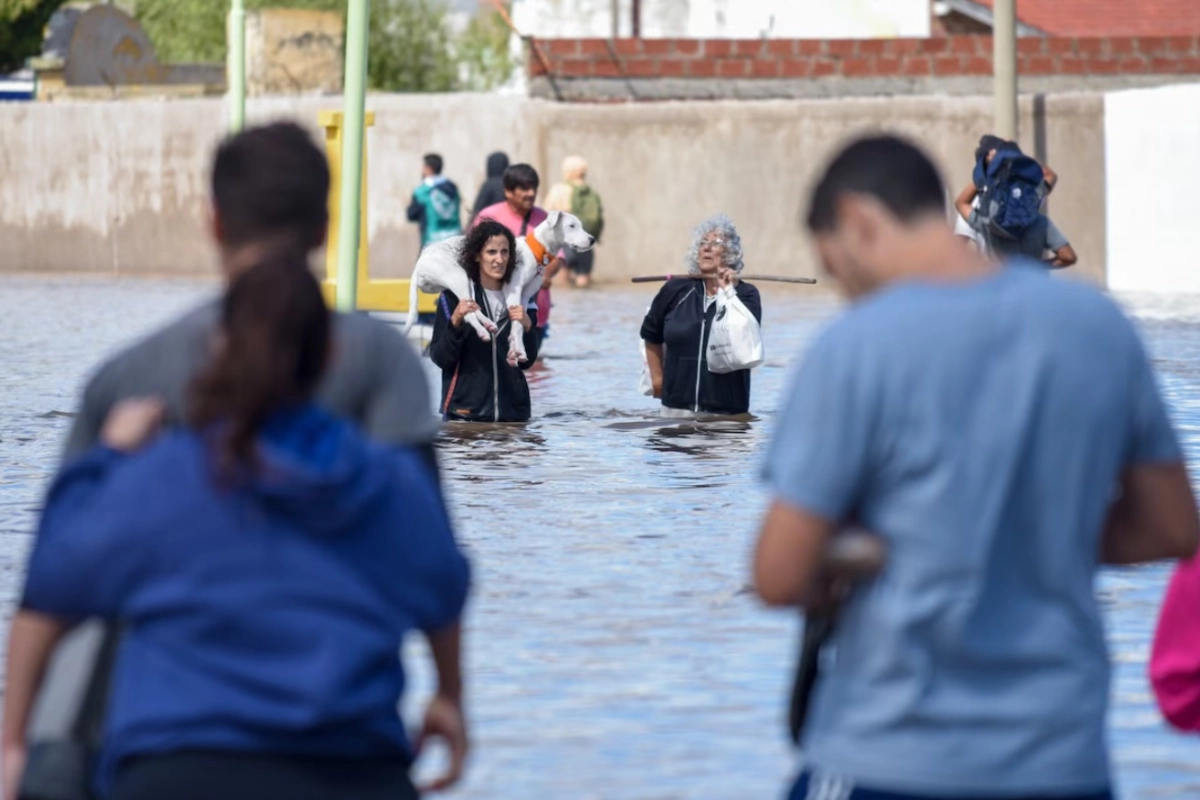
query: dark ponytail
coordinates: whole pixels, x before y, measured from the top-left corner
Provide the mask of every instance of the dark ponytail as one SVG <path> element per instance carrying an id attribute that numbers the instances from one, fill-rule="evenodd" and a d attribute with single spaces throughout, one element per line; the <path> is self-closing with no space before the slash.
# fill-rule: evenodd
<path id="1" fill-rule="evenodd" d="M 222 340 L 211 364 L 193 381 L 189 406 L 189 424 L 200 429 L 210 429 L 216 437 L 218 464 L 222 472 L 255 467 L 255 442 L 260 428 L 273 413 L 308 401 L 324 370 L 330 346 L 330 316 L 319 285 L 309 270 L 305 255 L 298 253 L 274 253 L 235 278 L 224 295 L 220 329 Z"/>

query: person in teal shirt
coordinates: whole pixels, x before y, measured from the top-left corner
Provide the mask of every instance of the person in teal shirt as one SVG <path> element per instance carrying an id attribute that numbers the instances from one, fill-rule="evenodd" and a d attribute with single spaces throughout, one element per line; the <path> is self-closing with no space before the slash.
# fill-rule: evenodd
<path id="1" fill-rule="evenodd" d="M 462 234 L 461 215 L 461 197 L 455 184 L 442 175 L 443 159 L 439 154 L 428 154 L 424 156 L 422 170 L 423 182 L 414 192 L 407 213 L 408 220 L 420 226 L 422 248 L 439 241 Z"/>

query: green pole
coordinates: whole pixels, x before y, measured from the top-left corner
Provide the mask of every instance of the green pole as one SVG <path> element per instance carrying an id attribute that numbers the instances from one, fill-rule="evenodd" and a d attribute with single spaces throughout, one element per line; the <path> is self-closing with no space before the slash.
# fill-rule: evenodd
<path id="1" fill-rule="evenodd" d="M 244 0 L 232 0 L 229 16 L 228 70 L 230 114 L 230 127 L 232 132 L 236 133 L 244 129 L 245 119 L 246 75 L 246 45 Z"/>
<path id="2" fill-rule="evenodd" d="M 344 106 L 341 177 L 340 220 L 336 303 L 338 310 L 345 312 L 354 311 L 357 307 L 357 269 L 360 240 L 362 177 L 367 56 L 367 42 L 370 0 L 349 0 L 345 42 Z"/>

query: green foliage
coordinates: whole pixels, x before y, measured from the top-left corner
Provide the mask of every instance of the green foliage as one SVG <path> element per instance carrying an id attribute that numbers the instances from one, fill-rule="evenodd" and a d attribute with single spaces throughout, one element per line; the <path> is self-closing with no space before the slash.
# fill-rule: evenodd
<path id="1" fill-rule="evenodd" d="M 368 77 L 371 88 L 383 91 L 408 92 L 440 92 L 493 89 L 508 80 L 516 67 L 509 53 L 509 30 L 500 16 L 494 9 L 482 8 L 460 36 L 451 32 L 445 0 L 372 0 L 368 53 Z M 225 60 L 228 0 L 136 0 L 136 15 L 153 42 L 161 60 L 168 63 L 202 62 L 219 63 Z M 246 0 L 247 11 L 267 7 L 282 7 L 345 11 L 346 0 Z M 0 0 L 0 3 L 26 2 L 30 0 Z"/>
<path id="2" fill-rule="evenodd" d="M 491 8 L 480 8 L 456 43 L 457 60 L 460 66 L 460 76 L 461 88 L 476 91 L 488 91 L 503 85 L 511 78 L 516 66 L 509 47 L 511 30 L 499 13 Z"/>
<path id="3" fill-rule="evenodd" d="M 457 89 L 457 67 L 454 60 L 445 6 L 438 0 L 373 0 L 368 47 L 368 80 L 372 88 L 385 91 L 406 92 L 448 92 Z"/>
<path id="4" fill-rule="evenodd" d="M 63 4 L 65 0 L 0 0 L 0 74 L 20 69 L 27 59 L 41 53 L 45 27 L 53 13 Z"/>
<path id="5" fill-rule="evenodd" d="M 137 0 L 135 14 L 154 44 L 160 60 L 166 63 L 220 63 L 225 60 L 226 44 L 226 22 L 230 4 L 227 0 Z M 326 10 L 344 10 L 346 0 L 245 0 L 246 11 L 272 7 L 281 7 Z"/>

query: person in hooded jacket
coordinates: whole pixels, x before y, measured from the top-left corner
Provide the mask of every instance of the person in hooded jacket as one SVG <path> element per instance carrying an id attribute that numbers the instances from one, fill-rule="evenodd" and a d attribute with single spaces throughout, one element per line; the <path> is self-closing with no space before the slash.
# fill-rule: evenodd
<path id="1" fill-rule="evenodd" d="M 472 214 L 472 225 L 483 210 L 488 207 L 505 201 L 505 197 L 503 176 L 509 165 L 509 158 L 505 153 L 497 151 L 489 155 L 486 162 L 486 179 L 480 189 L 474 204 Z"/>
<path id="2" fill-rule="evenodd" d="M 419 225 L 422 247 L 462 234 L 459 190 L 456 185 L 442 174 L 444 166 L 443 158 L 434 152 L 423 156 L 422 183 L 414 192 L 407 213 L 408 220 Z"/>
<path id="3" fill-rule="evenodd" d="M 301 252 L 264 259 L 235 278 L 223 299 L 216 354 L 192 385 L 187 425 L 158 434 L 165 406 L 155 398 L 132 398 L 116 406 L 103 426 L 101 442 L 65 469 L 50 490 L 28 567 L 22 606 L 63 619 L 92 616 L 121 620 L 127 627 L 116 662 L 96 786 L 99 795 L 117 800 L 263 800 L 298 797 L 335 800 L 417 798 L 408 771 L 422 739 L 430 733 L 450 740 L 450 771 L 429 788 L 449 787 L 461 773 L 467 743 L 458 671 L 459 623 L 468 590 L 468 565 L 454 539 L 430 466 L 413 448 L 371 442 L 354 425 L 317 406 L 312 397 L 330 357 L 331 315 Z M 416 744 L 411 742 L 396 708 L 406 685 L 398 648 L 411 631 L 424 631 L 438 660 L 439 686 Z"/>
<path id="4" fill-rule="evenodd" d="M 440 295 L 434 329 L 428 351 L 431 361 L 442 370 L 441 412 L 447 420 L 482 422 L 526 422 L 531 416 L 530 394 L 524 372 L 536 362 L 538 354 L 537 305 L 506 307 L 503 289 L 516 268 L 516 243 L 512 233 L 504 224 L 484 218 L 467 235 L 460 250 L 459 263 L 469 276 L 475 296 L 461 299 L 448 289 Z M 527 360 L 519 364 L 509 361 L 509 343 L 514 319 L 523 325 Z M 490 341 L 483 342 L 464 318 L 471 312 L 481 312 L 499 326 Z"/>
<path id="5" fill-rule="evenodd" d="M 717 314 L 717 293 L 730 289 L 761 324 L 761 300 L 757 288 L 738 279 L 743 263 L 741 240 L 732 221 L 722 213 L 706 220 L 694 230 L 692 245 L 685 260 L 690 274 L 699 278 L 676 278 L 667 282 L 653 301 L 641 328 L 654 397 L 660 398 L 665 409 L 678 412 L 742 415 L 749 412 L 751 378 L 749 369 L 720 374 L 711 372 L 707 367 L 708 340 Z"/>

